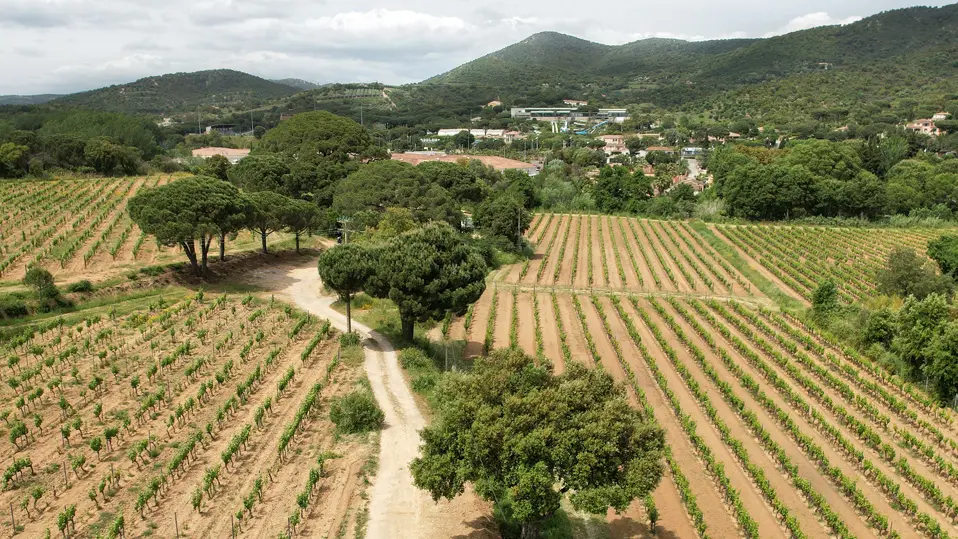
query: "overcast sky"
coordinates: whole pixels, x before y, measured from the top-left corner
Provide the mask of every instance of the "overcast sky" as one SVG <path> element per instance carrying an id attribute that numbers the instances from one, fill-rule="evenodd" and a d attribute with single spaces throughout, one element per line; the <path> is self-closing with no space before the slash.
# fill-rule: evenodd
<path id="1" fill-rule="evenodd" d="M 269 78 L 300 78 L 320 83 L 370 81 L 398 84 L 419 81 L 547 29 L 607 44 L 618 44 L 654 36 L 699 40 L 734 37 L 761 37 L 827 24 L 847 23 L 883 10 L 917 5 L 909 0 L 806 0 L 798 3 L 763 0 L 699 0 L 667 1 L 605 0 L 596 4 L 580 0 L 490 0 L 484 1 L 388 0 L 0 0 L 0 94 L 66 93 L 131 81 L 149 75 L 229 67 Z M 921 2 L 925 5 L 943 5 L 950 2 Z"/>

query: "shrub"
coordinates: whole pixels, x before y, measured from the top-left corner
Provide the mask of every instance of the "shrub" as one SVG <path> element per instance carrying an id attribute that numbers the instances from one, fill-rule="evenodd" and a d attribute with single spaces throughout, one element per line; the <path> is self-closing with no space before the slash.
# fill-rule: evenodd
<path id="1" fill-rule="evenodd" d="M 13 296 L 4 296 L 0 298 L 0 318 L 15 318 L 24 317 L 29 314 L 28 309 L 23 299 Z"/>
<path id="2" fill-rule="evenodd" d="M 360 345 L 361 339 L 358 333 L 354 332 L 348 332 L 350 333 L 345 333 L 340 336 L 340 344 L 345 347 L 358 346 Z"/>
<path id="3" fill-rule="evenodd" d="M 412 378 L 411 385 L 413 390 L 418 393 L 425 393 L 431 391 L 436 385 L 438 381 L 437 375 L 433 373 L 423 373 Z"/>
<path id="4" fill-rule="evenodd" d="M 373 396 L 369 391 L 360 390 L 339 398 L 333 402 L 330 411 L 330 418 L 340 432 L 350 434 L 366 432 L 382 429 L 384 419 L 384 414 L 375 401 Z"/>
<path id="5" fill-rule="evenodd" d="M 92 284 L 89 280 L 82 280 L 72 283 L 67 286 L 67 292 L 72 293 L 87 293 L 91 292 L 95 289 Z"/>
<path id="6" fill-rule="evenodd" d="M 407 370 L 414 369 L 420 369 L 428 367 L 430 363 L 430 359 L 425 354 L 422 350 L 415 348 L 405 348 L 400 354 L 400 362 L 402 367 Z"/>

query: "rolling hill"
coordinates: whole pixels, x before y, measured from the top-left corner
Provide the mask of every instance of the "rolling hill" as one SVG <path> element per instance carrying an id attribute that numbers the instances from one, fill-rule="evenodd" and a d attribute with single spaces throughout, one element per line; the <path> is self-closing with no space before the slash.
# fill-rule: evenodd
<path id="1" fill-rule="evenodd" d="M 938 8 L 918 7 L 884 12 L 845 26 L 826 26 L 765 39 L 747 39 L 692 42 L 670 39 L 646 39 L 618 46 L 604 45 L 553 32 L 541 33 L 419 83 L 419 91 L 448 92 L 443 87 L 456 88 L 463 100 L 470 96 L 476 106 L 496 95 L 513 105 L 549 105 L 570 97 L 590 99 L 599 103 L 649 103 L 673 109 L 704 110 L 779 91 L 799 90 L 798 100 L 815 103 L 815 97 L 824 97 L 815 108 L 850 108 L 867 98 L 918 100 L 931 108 L 958 90 L 958 4 Z"/>
<path id="2" fill-rule="evenodd" d="M 45 103 L 62 96 L 58 94 L 39 94 L 37 95 L 0 95 L 0 106 L 5 105 L 37 105 Z"/>
<path id="3" fill-rule="evenodd" d="M 173 114 L 179 112 L 195 111 L 197 107 L 215 107 L 219 109 L 238 109 L 259 106 L 264 103 L 292 95 L 300 91 L 294 87 L 264 79 L 238 71 L 224 69 L 217 70 L 170 74 L 145 78 L 129 83 L 68 95 L 52 101 L 53 104 L 84 107 L 117 112 L 157 114 Z"/>

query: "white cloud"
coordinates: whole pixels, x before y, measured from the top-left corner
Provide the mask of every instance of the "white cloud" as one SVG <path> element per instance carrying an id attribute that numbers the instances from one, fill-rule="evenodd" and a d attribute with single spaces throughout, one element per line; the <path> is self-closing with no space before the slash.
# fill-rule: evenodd
<path id="1" fill-rule="evenodd" d="M 862 19 L 862 16 L 851 16 L 843 18 L 837 18 L 832 16 L 826 12 L 814 12 L 792 19 L 785 25 L 771 32 L 764 34 L 764 37 L 770 37 L 821 26 L 836 25 L 845 25 L 850 24 Z"/>
<path id="2" fill-rule="evenodd" d="M 0 72 L 17 74 L 0 78 L 0 94 L 21 93 L 73 92 L 169 72 L 224 68 L 238 69 L 269 78 L 297 77 L 320 82 L 380 81 L 391 84 L 419 81 L 548 29 L 603 43 L 620 44 L 650 37 L 696 40 L 778 34 L 824 24 L 843 24 L 858 19 L 847 15 L 903 7 L 918 0 L 807 0 L 799 6 L 775 6 L 782 20 L 766 16 L 767 0 L 686 0 L 681 18 L 672 5 L 639 3 L 629 0 L 607 0 L 599 14 L 572 0 L 486 0 L 479 2 L 415 0 L 0 0 Z M 955 0 L 922 0 L 939 6 Z"/>

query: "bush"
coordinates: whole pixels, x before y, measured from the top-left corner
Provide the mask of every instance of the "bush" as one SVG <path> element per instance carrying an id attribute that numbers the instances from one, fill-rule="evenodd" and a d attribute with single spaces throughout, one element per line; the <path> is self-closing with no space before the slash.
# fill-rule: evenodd
<path id="1" fill-rule="evenodd" d="M 401 351 L 400 356 L 400 362 L 402 367 L 407 370 L 414 369 L 422 369 L 427 367 L 430 365 L 431 361 L 421 349 L 409 347 Z"/>
<path id="2" fill-rule="evenodd" d="M 340 337 L 340 344 L 345 347 L 359 346 L 361 342 L 361 338 L 357 332 L 351 332 L 349 333 L 343 333 Z"/>
<path id="3" fill-rule="evenodd" d="M 413 390 L 418 393 L 427 393 L 435 388 L 438 382 L 438 376 L 434 373 L 429 372 L 417 375 L 412 377 L 411 384 Z"/>
<path id="4" fill-rule="evenodd" d="M 330 411 L 330 418 L 337 427 L 337 430 L 343 433 L 350 434 L 367 432 L 381 429 L 384 422 L 384 414 L 377 404 L 371 392 L 364 390 L 359 390 L 333 401 Z"/>
<path id="5" fill-rule="evenodd" d="M 67 286 L 67 292 L 72 293 L 87 293 L 91 292 L 95 289 L 92 284 L 89 280 L 82 280 L 72 283 Z"/>
<path id="6" fill-rule="evenodd" d="M 18 318 L 27 316 L 29 314 L 28 309 L 23 299 L 15 296 L 4 296 L 0 298 L 0 318 Z"/>

